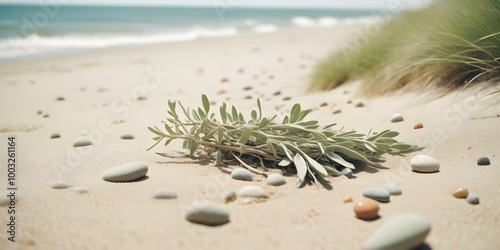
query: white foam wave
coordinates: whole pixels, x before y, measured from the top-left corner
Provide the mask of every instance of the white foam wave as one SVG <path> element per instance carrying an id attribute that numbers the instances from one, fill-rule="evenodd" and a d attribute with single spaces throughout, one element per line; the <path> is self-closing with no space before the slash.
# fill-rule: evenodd
<path id="1" fill-rule="evenodd" d="M 313 18 L 298 16 L 300 17 L 295 17 L 290 20 L 292 24 L 298 27 L 330 27 L 338 25 L 364 24 L 368 24 L 370 23 L 377 22 L 377 16 L 362 17 L 356 18 L 347 18 L 341 19 L 334 17 L 320 17 L 315 19 Z"/>
<path id="2" fill-rule="evenodd" d="M 276 31 L 277 30 L 277 26 L 276 25 L 268 24 L 259 24 L 261 25 L 256 25 L 253 29 L 254 32 L 259 33 L 271 33 Z"/>

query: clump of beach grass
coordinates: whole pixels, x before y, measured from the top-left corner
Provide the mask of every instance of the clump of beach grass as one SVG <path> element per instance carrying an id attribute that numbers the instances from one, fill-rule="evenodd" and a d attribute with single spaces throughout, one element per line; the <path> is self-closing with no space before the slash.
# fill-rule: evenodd
<path id="1" fill-rule="evenodd" d="M 358 80 L 362 80 L 361 93 L 368 95 L 376 95 L 385 94 L 398 90 L 420 90 L 426 87 L 431 86 L 447 91 L 465 88 L 475 83 L 486 82 L 497 84 L 500 80 L 500 0 L 437 0 L 434 4 L 420 10 L 403 13 L 385 24 L 382 30 L 365 45 L 354 50 L 342 50 L 333 54 L 319 63 L 315 69 L 311 80 L 310 89 L 315 90 L 328 90 L 339 86 L 346 82 Z"/>

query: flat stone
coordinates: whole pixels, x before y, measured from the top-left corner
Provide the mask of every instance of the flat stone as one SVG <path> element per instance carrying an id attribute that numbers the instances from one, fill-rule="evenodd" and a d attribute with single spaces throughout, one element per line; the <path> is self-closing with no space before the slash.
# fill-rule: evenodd
<path id="1" fill-rule="evenodd" d="M 126 140 L 132 140 L 136 138 L 132 135 L 130 134 L 129 134 L 125 134 L 121 136 L 121 139 Z"/>
<path id="2" fill-rule="evenodd" d="M 74 142 L 73 147 L 82 147 L 92 145 L 92 142 L 88 139 L 85 137 L 80 137 Z"/>
<path id="3" fill-rule="evenodd" d="M 365 106 L 363 102 L 359 102 L 354 106 L 357 107 L 364 107 Z"/>
<path id="4" fill-rule="evenodd" d="M 404 120 L 402 116 L 400 115 L 402 114 L 396 113 L 391 117 L 391 122 L 395 123 L 396 122 L 400 122 Z"/>
<path id="5" fill-rule="evenodd" d="M 251 185 L 249 185 L 244 187 L 238 191 L 237 195 L 240 197 L 259 198 L 266 198 L 267 196 L 266 192 L 261 188 L 262 187 Z"/>
<path id="6" fill-rule="evenodd" d="M 247 181 L 251 181 L 253 180 L 252 175 L 247 169 L 241 168 L 235 168 L 237 169 L 233 169 L 231 173 L 231 176 L 233 179 Z"/>
<path id="7" fill-rule="evenodd" d="M 228 203 L 236 200 L 236 193 L 232 190 L 227 190 L 229 191 L 224 191 L 224 192 L 220 194 L 220 197 L 224 203 Z"/>
<path id="8" fill-rule="evenodd" d="M 469 194 L 469 193 L 468 189 L 464 188 L 459 188 L 457 189 L 452 191 L 451 194 L 456 198 L 466 198 Z"/>
<path id="9" fill-rule="evenodd" d="M 337 110 L 334 110 L 332 114 L 337 114 L 341 113 L 341 110 L 339 109 L 335 109 Z"/>
<path id="10" fill-rule="evenodd" d="M 187 207 L 185 211 L 185 219 L 191 222 L 211 226 L 217 226 L 225 224 L 229 222 L 230 218 L 230 214 L 228 210 L 221 206 L 217 205 L 205 200 L 196 201 Z"/>
<path id="11" fill-rule="evenodd" d="M 169 188 L 162 188 L 158 190 L 157 190 L 154 195 L 154 198 L 159 199 L 176 199 L 177 197 L 177 193 L 173 190 Z"/>
<path id="12" fill-rule="evenodd" d="M 268 176 L 266 180 L 267 184 L 270 185 L 274 186 L 278 186 L 286 184 L 286 181 L 282 175 L 277 173 L 273 173 L 269 175 Z"/>
<path id="13" fill-rule="evenodd" d="M 488 157 L 482 157 L 477 160 L 477 164 L 480 166 L 484 166 L 492 164 L 491 163 Z"/>
<path id="14" fill-rule="evenodd" d="M 389 202 L 390 200 L 390 193 L 385 189 L 383 188 L 374 187 L 370 188 L 367 188 L 362 191 L 362 195 L 365 197 L 369 198 L 382 202 Z"/>
<path id="15" fill-rule="evenodd" d="M 352 197 L 351 196 L 347 196 L 343 199 L 343 203 L 348 203 L 352 202 Z"/>
<path id="16" fill-rule="evenodd" d="M 439 171 L 440 167 L 440 163 L 435 159 L 432 157 L 426 155 L 420 154 L 413 157 L 410 162 L 411 167 L 413 171 L 423 173 L 430 173 Z"/>
<path id="17" fill-rule="evenodd" d="M 141 178 L 145 176 L 148 171 L 148 167 L 146 163 L 140 162 L 134 162 L 128 163 L 123 165 L 112 168 L 108 170 L 102 174 L 102 178 L 107 181 L 114 182 L 124 182 L 133 181 Z"/>
<path id="18" fill-rule="evenodd" d="M 53 133 L 50 138 L 52 139 L 56 139 L 61 137 L 59 133 Z"/>
<path id="19" fill-rule="evenodd" d="M 476 205 L 480 203 L 479 198 L 477 195 L 470 193 L 466 198 L 466 200 L 469 204 Z"/>
<path id="20" fill-rule="evenodd" d="M 401 189 L 395 184 L 393 183 L 389 183 L 383 186 L 383 188 L 387 190 L 391 195 L 401 195 L 402 193 Z"/>
<path id="21" fill-rule="evenodd" d="M 384 249 L 412 249 L 422 244 L 429 233 L 431 229 L 429 221 L 425 218 L 419 215 L 411 214 L 401 214 L 393 217 L 378 228 L 375 231 L 368 239 L 365 244 L 363 249 L 367 250 Z"/>
<path id="22" fill-rule="evenodd" d="M 417 123 L 412 127 L 415 129 L 420 129 L 424 127 L 422 123 Z"/>
<path id="23" fill-rule="evenodd" d="M 63 181 L 58 181 L 54 182 L 50 184 L 53 189 L 65 189 L 70 187 L 71 185 Z"/>
<path id="24" fill-rule="evenodd" d="M 72 190 L 76 191 L 74 192 L 82 193 L 86 193 L 90 190 L 87 187 L 83 186 L 76 186 L 78 187 L 73 187 Z"/>
<path id="25" fill-rule="evenodd" d="M 372 199 L 363 197 L 360 201 L 354 204 L 353 210 L 357 218 L 365 220 L 373 220 L 379 217 L 378 215 L 379 209 L 379 207 L 378 202 Z"/>

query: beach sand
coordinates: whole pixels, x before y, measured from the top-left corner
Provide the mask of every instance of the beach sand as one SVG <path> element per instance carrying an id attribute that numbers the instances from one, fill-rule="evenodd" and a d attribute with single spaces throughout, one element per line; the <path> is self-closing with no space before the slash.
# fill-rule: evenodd
<path id="1" fill-rule="evenodd" d="M 101 49 L 80 54 L 0 64 L 0 153 L 1 157 L 0 190 L 7 189 L 6 153 L 8 136 L 15 135 L 17 139 L 17 173 L 18 201 L 16 209 L 17 234 L 15 243 L 9 242 L 5 231 L 9 222 L 6 207 L 0 207 L 1 249 L 360 249 L 376 228 L 395 215 L 403 213 L 421 214 L 431 222 L 432 229 L 422 249 L 494 249 L 500 246 L 500 185 L 500 144 L 498 95 L 484 97 L 488 92 L 476 88 L 435 98 L 433 93 L 402 93 L 369 99 L 355 94 L 360 83 L 353 83 L 328 92 L 306 93 L 308 79 L 316 62 L 344 44 L 351 42 L 357 26 L 288 30 L 270 34 L 251 34 L 234 37 L 204 39 L 188 42 Z M 423 151 L 404 156 L 388 156 L 383 164 L 387 169 L 360 169 L 355 171 L 356 178 L 330 177 L 331 190 L 318 185 L 296 189 L 296 176 L 286 175 L 287 184 L 279 187 L 267 186 L 264 177 L 255 175 L 252 184 L 263 187 L 270 197 L 263 202 L 244 202 L 240 199 L 224 206 L 231 212 L 230 223 L 216 228 L 190 223 L 184 219 L 183 209 L 195 199 L 208 199 L 220 204 L 219 194 L 227 190 L 237 190 L 251 183 L 231 179 L 228 173 L 216 167 L 213 160 L 199 160 L 185 157 L 179 142 L 145 151 L 153 142 L 148 126 L 159 125 L 166 117 L 168 99 L 179 100 L 186 106 L 199 107 L 201 94 L 206 94 L 215 104 L 215 110 L 223 101 L 246 112 L 254 108 L 257 96 L 261 99 L 264 114 L 284 116 L 296 102 L 314 110 L 309 116 L 324 124 L 336 122 L 338 127 L 363 132 L 391 129 L 400 132 L 399 140 L 427 147 Z M 380 218 L 369 222 L 354 218 L 353 203 L 342 203 L 347 195 L 359 201 L 363 188 L 381 186 L 389 182 L 395 183 L 403 190 L 403 195 L 391 197 L 391 202 L 380 204 Z M 109 168 L 134 161 L 143 161 L 149 165 L 148 178 L 139 182 L 113 183 L 104 181 L 100 175 Z M 440 172 L 429 174 L 412 173 L 409 162 L 412 156 L 419 153 L 430 155 L 441 163 Z M 450 195 L 450 190 L 463 186 L 480 197 L 480 205 L 471 205 Z M 153 200 L 154 191 L 168 186 L 177 192 L 178 200 Z M 78 148 L 71 146 L 84 129 L 93 141 L 93 146 Z M 50 184 L 59 180 L 69 183 L 73 188 L 53 189 Z M 478 166 L 476 160 L 484 155 L 490 158 L 491 166 Z M 398 111 L 404 118 L 403 122 L 391 123 L 389 118 Z M 89 192 L 79 194 L 73 187 L 85 186 Z M 133 134 L 134 140 L 120 140 L 122 134 Z M 414 130 L 413 124 L 422 122 L 425 128 Z M 53 133 L 60 133 L 61 138 L 49 139 Z M 162 157 L 155 152 L 167 153 L 173 157 Z M 363 102 L 365 107 L 354 107 L 357 102 Z M 338 108 L 342 113 L 332 114 Z"/>

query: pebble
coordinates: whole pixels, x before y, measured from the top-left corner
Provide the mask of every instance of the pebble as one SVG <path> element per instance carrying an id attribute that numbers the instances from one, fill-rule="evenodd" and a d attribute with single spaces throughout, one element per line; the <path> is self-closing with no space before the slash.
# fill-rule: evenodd
<path id="1" fill-rule="evenodd" d="M 121 139 L 126 140 L 132 140 L 136 138 L 132 135 L 130 134 L 129 134 L 125 134 L 121 136 Z"/>
<path id="2" fill-rule="evenodd" d="M 417 123 L 412 127 L 415 129 L 419 129 L 423 128 L 423 124 L 421 123 Z"/>
<path id="3" fill-rule="evenodd" d="M 479 197 L 477 195 L 470 193 L 466 198 L 466 200 L 469 204 L 476 205 L 480 203 L 479 201 Z"/>
<path id="4" fill-rule="evenodd" d="M 341 113 L 341 110 L 340 109 L 336 109 L 335 112 L 334 110 L 332 114 L 337 114 Z"/>
<path id="5" fill-rule="evenodd" d="M 329 105 L 325 102 L 324 102 L 320 104 L 320 107 L 325 107 Z"/>
<path id="6" fill-rule="evenodd" d="M 63 101 L 66 99 L 63 97 L 58 97 L 57 96 L 56 101 Z"/>
<path id="7" fill-rule="evenodd" d="M 63 181 L 57 181 L 52 183 L 51 182 L 51 187 L 54 189 L 65 189 L 70 187 L 71 186 L 67 183 Z"/>
<path id="8" fill-rule="evenodd" d="M 382 249 L 412 249 L 422 244 L 425 240 L 431 229 L 430 222 L 425 218 L 419 215 L 411 214 L 402 214 L 393 217 L 378 228 L 375 231 L 368 239 L 365 244 L 363 249 L 367 250 Z"/>
<path id="9" fill-rule="evenodd" d="M 486 166 L 491 164 L 489 158 L 487 157 L 482 157 L 477 160 L 477 164 L 480 166 Z"/>
<path id="10" fill-rule="evenodd" d="M 410 162 L 411 167 L 413 171 L 418 172 L 425 173 L 438 172 L 440 167 L 440 165 L 438 161 L 432 157 L 426 155 L 420 154 L 413 157 Z"/>
<path id="11" fill-rule="evenodd" d="M 74 142 L 73 147 L 82 147 L 92 145 L 92 142 L 88 139 L 85 137 L 80 137 Z"/>
<path id="12" fill-rule="evenodd" d="M 228 79 L 226 78 L 222 78 L 224 79 L 221 79 L 222 84 L 223 83 L 228 81 Z"/>
<path id="13" fill-rule="evenodd" d="M 452 191 L 451 194 L 456 198 L 466 198 L 469 194 L 469 193 L 468 189 L 464 188 L 459 188 L 457 189 Z"/>
<path id="14" fill-rule="evenodd" d="M 374 187 L 370 188 L 367 188 L 362 191 L 362 195 L 365 197 L 369 198 L 382 202 L 389 202 L 390 200 L 390 193 L 385 189 L 383 188 Z"/>
<path id="15" fill-rule="evenodd" d="M 233 179 L 247 181 L 252 181 L 253 179 L 251 173 L 247 169 L 241 168 L 235 168 L 237 169 L 233 169 L 231 173 L 231 176 Z"/>
<path id="16" fill-rule="evenodd" d="M 383 186 L 383 188 L 387 190 L 390 194 L 391 195 L 401 195 L 402 193 L 401 189 L 395 184 L 393 183 L 389 183 Z"/>
<path id="17" fill-rule="evenodd" d="M 89 191 L 87 187 L 83 186 L 78 186 L 71 189 L 75 191 L 75 192 L 82 193 L 87 193 Z"/>
<path id="18" fill-rule="evenodd" d="M 49 116 L 49 114 L 45 114 L 41 117 L 46 118 L 50 117 Z"/>
<path id="19" fill-rule="evenodd" d="M 391 118 L 391 122 L 395 123 L 396 122 L 400 122 L 404 120 L 402 116 L 398 113 L 395 113 Z"/>
<path id="20" fill-rule="evenodd" d="M 108 170 L 102 174 L 102 178 L 107 181 L 114 182 L 124 182 L 133 181 L 141 178 L 145 176 L 148 171 L 148 167 L 146 163 L 140 162 L 132 162 L 123 165 L 112 168 Z"/>
<path id="21" fill-rule="evenodd" d="M 286 184 L 286 181 L 282 175 L 277 173 L 272 173 L 267 177 L 266 181 L 268 185 L 277 186 L 283 185 Z"/>
<path id="22" fill-rule="evenodd" d="M 353 176 L 354 178 L 353 173 L 351 169 L 346 167 L 347 168 L 344 168 L 339 172 L 343 175 L 349 178 L 353 178 Z"/>
<path id="23" fill-rule="evenodd" d="M 177 193 L 173 190 L 169 188 L 162 188 L 158 190 L 157 190 L 154 195 L 154 198 L 159 199 L 176 199 L 177 197 Z"/>
<path id="24" fill-rule="evenodd" d="M 348 196 L 344 198 L 343 201 L 344 203 L 348 203 L 352 202 L 352 197 L 350 196 Z"/>
<path id="25" fill-rule="evenodd" d="M 239 190 L 237 194 L 240 197 L 259 198 L 266 198 L 267 196 L 266 192 L 261 188 L 262 187 L 252 185 L 248 185 Z"/>
<path id="26" fill-rule="evenodd" d="M 185 219 L 191 222 L 211 226 L 217 226 L 222 225 L 228 223 L 230 219 L 230 215 L 229 211 L 225 208 L 205 200 L 202 200 L 194 202 L 186 208 L 185 213 Z"/>
<path id="27" fill-rule="evenodd" d="M 36 115 L 37 114 L 38 115 L 42 115 L 42 111 L 41 110 L 37 111 Z"/>
<path id="28" fill-rule="evenodd" d="M 232 190 L 227 190 L 229 191 L 224 191 L 224 192 L 220 194 L 220 198 L 222 199 L 224 203 L 228 203 L 236 200 L 236 193 Z"/>
<path id="29" fill-rule="evenodd" d="M 363 197 L 360 201 L 354 204 L 353 210 L 357 218 L 365 220 L 372 220 L 378 218 L 379 207 L 378 202 L 372 199 Z"/>
<path id="30" fill-rule="evenodd" d="M 357 107 L 364 107 L 365 106 L 363 102 L 359 102 L 354 106 Z"/>
<path id="31" fill-rule="evenodd" d="M 1 193 L 0 194 L 0 206 L 5 206 L 9 205 L 11 201 L 9 196 L 8 198 L 8 196 L 10 193 L 9 191 L 5 191 Z M 16 198 L 15 202 L 17 203 L 19 198 L 16 193 L 16 195 L 15 199 Z"/>
<path id="32" fill-rule="evenodd" d="M 53 133 L 50 138 L 52 139 L 56 139 L 61 137 L 59 133 Z"/>

